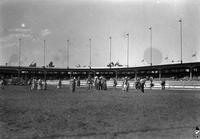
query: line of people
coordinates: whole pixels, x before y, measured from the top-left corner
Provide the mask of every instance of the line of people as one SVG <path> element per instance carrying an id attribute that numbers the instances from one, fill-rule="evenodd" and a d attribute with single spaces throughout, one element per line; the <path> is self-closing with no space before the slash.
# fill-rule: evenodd
<path id="1" fill-rule="evenodd" d="M 88 90 L 94 89 L 99 90 L 107 90 L 107 81 L 105 77 L 101 76 L 100 77 L 96 76 L 93 78 L 89 75 L 86 81 Z M 30 90 L 46 90 L 47 88 L 47 84 L 46 80 L 42 79 L 31 78 L 28 82 L 27 84 L 29 85 Z M 150 82 L 150 89 L 154 86 L 153 82 L 153 78 L 151 77 L 149 78 L 137 78 L 136 82 L 135 83 L 135 89 L 140 90 L 144 93 L 144 89 L 146 81 L 149 80 Z M 70 81 L 70 90 L 71 88 L 72 92 L 75 92 L 77 86 L 79 89 L 81 84 L 80 77 L 77 78 L 77 80 L 74 76 Z M 128 92 L 130 86 L 128 77 L 124 77 L 126 78 L 122 78 L 122 91 L 124 92 Z M 0 88 L 3 89 L 4 89 L 5 83 L 5 81 L 2 77 L 0 80 Z M 117 82 L 116 78 L 113 78 L 113 88 L 116 89 L 118 83 Z M 58 81 L 57 87 L 58 89 L 61 88 L 62 84 L 62 82 L 60 78 Z M 162 80 L 161 83 L 162 90 L 165 90 L 165 80 Z"/>
<path id="2" fill-rule="evenodd" d="M 47 88 L 47 84 L 46 80 L 42 79 L 44 80 L 40 79 L 33 78 L 29 80 L 28 83 L 29 87 L 31 91 L 34 90 L 46 90 Z"/>
<path id="3" fill-rule="evenodd" d="M 92 90 L 93 89 L 93 85 L 95 89 L 98 90 L 107 90 L 107 85 L 106 78 L 102 76 L 98 77 L 99 76 L 95 76 L 94 79 L 90 76 L 89 75 L 86 81 L 87 86 L 88 90 Z M 75 92 L 76 86 L 79 88 L 80 86 L 80 77 L 77 78 L 77 80 L 74 76 L 70 81 L 70 88 L 72 92 Z"/>

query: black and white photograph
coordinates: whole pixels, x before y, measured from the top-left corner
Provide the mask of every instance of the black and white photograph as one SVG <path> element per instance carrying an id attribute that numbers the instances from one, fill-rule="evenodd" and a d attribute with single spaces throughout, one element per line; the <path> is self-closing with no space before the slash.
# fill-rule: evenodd
<path id="1" fill-rule="evenodd" d="M 196 139 L 200 138 L 200 0 L 195 0 L 0 0 L 0 139 Z"/>

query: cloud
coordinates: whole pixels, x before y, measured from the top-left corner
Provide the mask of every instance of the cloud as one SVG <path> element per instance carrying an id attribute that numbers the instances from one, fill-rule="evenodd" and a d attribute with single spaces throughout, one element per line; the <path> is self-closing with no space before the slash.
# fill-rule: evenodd
<path id="1" fill-rule="evenodd" d="M 8 31 L 11 33 L 19 33 L 32 34 L 32 30 L 28 28 L 18 28 L 14 29 L 9 29 Z"/>
<path id="2" fill-rule="evenodd" d="M 20 38 L 24 40 L 25 39 L 27 39 L 33 41 L 39 41 L 40 36 L 32 32 L 32 30 L 28 28 L 17 28 L 13 29 L 4 29 L 5 34 L 3 34 L 0 38 L 0 43 L 1 47 L 9 47 L 16 46 L 16 43 L 18 43 L 18 39 Z"/>
<path id="3" fill-rule="evenodd" d="M 10 43 L 6 42 L 2 43 L 0 39 L 1 48 L 2 47 L 3 48 L 14 47 L 18 46 L 18 42 L 8 42 Z M 3 45 L 2 46 L 2 44 L 3 44 Z"/>
<path id="4" fill-rule="evenodd" d="M 51 34 L 51 31 L 47 29 L 43 29 L 42 31 L 41 29 L 41 36 L 44 36 L 42 37 L 47 36 Z"/>

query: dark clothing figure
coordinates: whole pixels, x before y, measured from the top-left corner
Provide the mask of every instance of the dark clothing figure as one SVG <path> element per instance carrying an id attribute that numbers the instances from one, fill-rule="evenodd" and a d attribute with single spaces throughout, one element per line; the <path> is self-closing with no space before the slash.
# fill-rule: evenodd
<path id="1" fill-rule="evenodd" d="M 113 85 L 114 89 L 116 89 L 117 83 L 117 81 L 114 77 L 113 81 Z"/>
<path id="2" fill-rule="evenodd" d="M 102 78 L 102 90 L 107 90 L 107 83 L 105 78 Z"/>
<path id="3" fill-rule="evenodd" d="M 103 90 L 103 77 L 102 76 L 100 77 L 99 86 L 100 90 Z"/>
<path id="4" fill-rule="evenodd" d="M 144 92 L 144 88 L 146 80 L 147 79 L 142 79 L 140 80 L 141 88 L 141 92 L 145 93 Z"/>
<path id="5" fill-rule="evenodd" d="M 140 80 L 138 78 L 135 83 L 135 89 L 137 90 L 141 89 L 141 87 Z"/>
<path id="6" fill-rule="evenodd" d="M 91 77 L 89 76 L 87 80 L 88 88 L 88 90 L 91 90 L 92 88 L 93 81 Z"/>
<path id="7" fill-rule="evenodd" d="M 96 81 L 96 89 L 99 90 L 100 90 L 100 81 L 99 76 Z"/>
<path id="8" fill-rule="evenodd" d="M 71 82 L 71 88 L 72 92 L 75 92 L 76 82 L 76 81 L 75 77 L 74 77 Z"/>
<path id="9" fill-rule="evenodd" d="M 150 82 L 150 88 L 151 90 L 154 85 L 153 82 L 153 77 L 151 77 L 149 78 Z"/>
<path id="10" fill-rule="evenodd" d="M 4 89 L 5 84 L 5 80 L 4 79 L 0 79 L 0 83 L 1 89 Z"/>
<path id="11" fill-rule="evenodd" d="M 43 86 L 43 90 L 47 90 L 47 81 L 45 80 L 44 79 L 42 84 Z"/>
<path id="12" fill-rule="evenodd" d="M 127 77 L 126 76 L 123 80 L 122 89 L 122 91 L 128 92 L 129 88 L 129 82 Z"/>
<path id="13" fill-rule="evenodd" d="M 165 81 L 164 79 L 161 83 L 162 90 L 165 90 Z"/>
<path id="14" fill-rule="evenodd" d="M 57 88 L 60 89 L 62 85 L 62 82 L 60 78 L 58 82 Z"/>
<path id="15" fill-rule="evenodd" d="M 80 87 L 80 77 L 78 77 L 77 82 L 77 87 Z"/>
<path id="16" fill-rule="evenodd" d="M 94 85 L 96 90 L 98 90 L 98 79 L 97 75 L 94 79 Z"/>

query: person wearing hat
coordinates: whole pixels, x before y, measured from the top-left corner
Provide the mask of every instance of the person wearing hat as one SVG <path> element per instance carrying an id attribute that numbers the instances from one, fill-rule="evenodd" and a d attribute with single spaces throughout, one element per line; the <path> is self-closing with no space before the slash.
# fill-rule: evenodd
<path id="1" fill-rule="evenodd" d="M 77 87 L 80 88 L 80 77 L 78 77 L 77 80 Z"/>
<path id="2" fill-rule="evenodd" d="M 144 79 L 140 79 L 141 89 L 141 90 L 144 94 L 144 88 L 146 80 L 147 79 L 142 78 Z"/>
<path id="3" fill-rule="evenodd" d="M 165 90 L 165 82 L 164 78 L 161 82 L 162 91 L 163 90 Z"/>
<path id="4" fill-rule="evenodd" d="M 92 80 L 91 76 L 89 74 L 87 81 L 88 86 L 88 90 L 91 90 L 92 88 L 93 81 Z"/>
<path id="5" fill-rule="evenodd" d="M 113 88 L 116 89 L 117 83 L 117 82 L 116 78 L 113 78 Z"/>
<path id="6" fill-rule="evenodd" d="M 76 84 L 76 78 L 74 77 L 71 82 L 71 88 L 72 92 L 75 92 Z"/>

